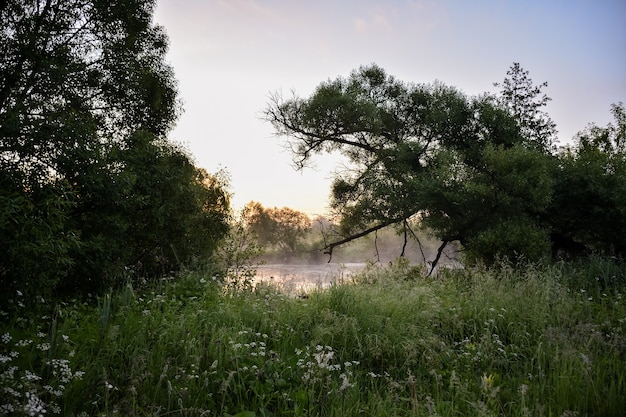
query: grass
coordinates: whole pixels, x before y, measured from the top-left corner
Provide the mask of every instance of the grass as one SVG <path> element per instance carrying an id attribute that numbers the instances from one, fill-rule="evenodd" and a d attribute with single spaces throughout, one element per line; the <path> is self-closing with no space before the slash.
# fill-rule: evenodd
<path id="1" fill-rule="evenodd" d="M 585 264 L 444 270 L 435 278 L 424 278 L 419 269 L 400 263 L 390 268 L 370 267 L 352 281 L 300 298 L 283 294 L 268 286 L 246 289 L 227 287 L 200 273 L 188 273 L 153 290 L 138 291 L 128 287 L 101 298 L 96 306 L 73 301 L 55 307 L 53 315 L 5 316 L 0 329 L 0 415 L 135 416 L 468 416 L 611 416 L 623 413 L 626 402 L 626 309 L 623 298 L 626 287 L 624 266 L 594 258 Z M 29 311 L 35 310 L 17 295 L 15 301 Z"/>

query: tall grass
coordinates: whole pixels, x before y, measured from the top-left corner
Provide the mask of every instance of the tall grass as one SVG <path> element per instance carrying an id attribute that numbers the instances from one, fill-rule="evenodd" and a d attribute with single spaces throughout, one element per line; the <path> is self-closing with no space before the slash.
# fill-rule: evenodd
<path id="1" fill-rule="evenodd" d="M 626 280 L 623 266 L 595 258 L 581 265 L 556 265 L 442 270 L 435 278 L 425 278 L 420 269 L 401 262 L 390 268 L 372 266 L 348 282 L 297 298 L 263 285 L 245 290 L 225 286 L 199 273 L 189 273 L 152 291 L 136 291 L 129 286 L 102 298 L 96 307 L 73 302 L 58 307 L 54 316 L 10 317 L 1 326 L 0 388 L 3 393 L 0 415 L 248 416 L 464 416 L 468 415 L 539 416 L 621 416 L 626 402 L 626 309 L 623 298 Z"/>

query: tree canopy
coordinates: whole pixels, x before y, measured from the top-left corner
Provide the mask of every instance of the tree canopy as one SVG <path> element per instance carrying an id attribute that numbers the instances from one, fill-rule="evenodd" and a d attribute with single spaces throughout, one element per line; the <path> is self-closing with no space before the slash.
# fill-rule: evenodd
<path id="1" fill-rule="evenodd" d="M 165 60 L 168 42 L 164 29 L 152 23 L 155 0 L 108 1 L 10 0 L 0 2 L 0 136 L 0 223 L 3 257 L 0 263 L 0 279 L 6 288 L 29 292 L 59 288 L 93 292 L 111 285 L 131 270 L 143 274 L 168 271 L 197 256 L 205 256 L 227 230 L 228 194 L 218 178 L 197 169 L 186 151 L 165 139 L 180 111 L 173 71 Z"/>
<path id="2" fill-rule="evenodd" d="M 273 96 L 265 112 L 266 119 L 272 123 L 278 135 L 286 136 L 297 166 L 302 170 L 317 153 L 340 152 L 347 161 L 346 167 L 336 173 L 332 186 L 331 206 L 340 219 L 345 238 L 326 246 L 332 256 L 333 247 L 392 224 L 405 225 L 407 220 L 413 218 L 443 241 L 441 250 L 450 242 L 459 241 L 466 253 L 466 259 L 492 262 L 500 258 L 537 260 L 549 253 L 554 226 L 548 221 L 555 181 L 561 173 L 554 153 L 555 125 L 542 109 L 549 99 L 541 90 L 548 84 L 534 85 L 520 64 L 513 64 L 502 84 L 500 93 L 469 97 L 457 89 L 440 83 L 418 84 L 399 81 L 376 65 L 362 67 L 345 77 L 321 83 L 309 98 Z"/>
<path id="3" fill-rule="evenodd" d="M 311 229 L 311 222 L 308 216 L 304 213 L 286 207 L 280 208 L 266 208 L 257 202 L 251 201 L 245 206 L 246 218 L 246 225 L 257 237 L 260 244 L 273 247 L 290 254 L 295 254 L 299 248 L 300 242 Z"/>

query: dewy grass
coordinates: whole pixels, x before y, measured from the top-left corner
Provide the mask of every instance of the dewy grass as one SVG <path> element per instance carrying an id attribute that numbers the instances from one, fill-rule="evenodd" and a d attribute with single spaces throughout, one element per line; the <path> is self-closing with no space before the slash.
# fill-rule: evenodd
<path id="1" fill-rule="evenodd" d="M 623 269 L 597 262 L 586 265 L 533 266 L 442 270 L 437 278 L 425 278 L 420 269 L 401 262 L 390 268 L 371 266 L 351 281 L 299 298 L 284 294 L 267 285 L 236 291 L 196 272 L 165 283 L 156 291 L 137 291 L 129 287 L 103 298 L 96 308 L 75 302 L 58 307 L 54 316 L 30 318 L 11 316 L 0 327 L 0 415 L 259 416 L 456 416 L 460 415 L 545 416 L 621 415 L 626 398 L 626 316 Z"/>

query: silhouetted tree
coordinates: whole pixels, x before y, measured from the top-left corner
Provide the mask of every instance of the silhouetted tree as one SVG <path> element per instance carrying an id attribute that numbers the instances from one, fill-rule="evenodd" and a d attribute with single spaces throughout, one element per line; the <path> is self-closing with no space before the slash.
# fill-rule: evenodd
<path id="1" fill-rule="evenodd" d="M 199 247 L 209 248 L 225 229 L 224 191 L 216 183 L 212 189 L 204 183 L 206 176 L 197 170 L 187 155 L 165 139 L 179 112 L 175 79 L 165 59 L 168 40 L 163 29 L 152 22 L 155 0 L 108 1 L 46 0 L 8 0 L 0 3 L 0 180 L 0 219 L 2 258 L 0 262 L 0 280 L 7 291 L 19 290 L 25 293 L 50 293 L 61 280 L 64 287 L 97 290 L 113 284 L 124 274 L 142 264 L 142 272 L 155 272 L 155 261 L 164 271 L 191 258 L 188 248 L 198 256 L 206 255 Z M 214 221 L 204 237 L 196 232 L 210 217 Z"/>

